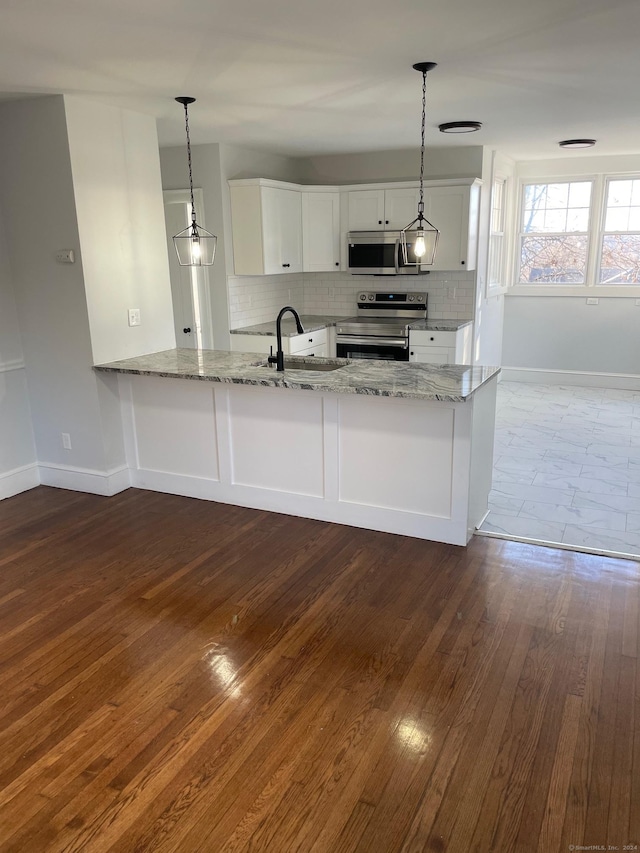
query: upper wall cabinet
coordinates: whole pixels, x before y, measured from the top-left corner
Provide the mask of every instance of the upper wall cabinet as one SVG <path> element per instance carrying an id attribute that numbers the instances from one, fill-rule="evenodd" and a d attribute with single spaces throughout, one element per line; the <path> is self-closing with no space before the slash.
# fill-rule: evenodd
<path id="1" fill-rule="evenodd" d="M 419 190 L 415 188 L 399 188 L 395 189 L 361 190 L 348 192 L 348 231 L 366 231 L 399 230 L 403 228 L 416 217 L 419 197 Z"/>
<path id="2" fill-rule="evenodd" d="M 473 182 L 472 184 L 425 187 L 425 216 L 440 232 L 434 265 L 429 266 L 429 270 L 474 270 L 476 266 L 478 231 L 479 199 L 480 182 Z"/>
<path id="3" fill-rule="evenodd" d="M 340 269 L 340 192 L 304 191 L 301 193 L 302 211 L 303 267 L 304 272 L 314 272 L 335 271 Z"/>
<path id="4" fill-rule="evenodd" d="M 268 185 L 260 181 L 240 182 L 230 186 L 235 275 L 257 275 L 302 272 L 302 218 L 301 195 L 297 189 L 286 189 Z"/>

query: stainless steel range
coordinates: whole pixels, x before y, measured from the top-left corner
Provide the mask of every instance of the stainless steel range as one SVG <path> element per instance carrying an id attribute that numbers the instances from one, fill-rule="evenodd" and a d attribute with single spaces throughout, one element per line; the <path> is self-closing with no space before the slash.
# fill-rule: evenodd
<path id="1" fill-rule="evenodd" d="M 358 315 L 341 321 L 337 325 L 337 356 L 353 359 L 376 359 L 402 361 L 409 361 L 409 327 L 410 323 L 427 317 L 427 293 L 385 292 L 361 292 L 358 296 Z"/>

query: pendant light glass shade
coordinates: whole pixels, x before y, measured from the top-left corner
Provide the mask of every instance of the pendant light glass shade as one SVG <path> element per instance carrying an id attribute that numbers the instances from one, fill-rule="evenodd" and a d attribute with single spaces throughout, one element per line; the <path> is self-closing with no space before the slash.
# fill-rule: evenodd
<path id="1" fill-rule="evenodd" d="M 198 225 L 194 219 L 191 225 L 172 238 L 174 243 L 180 266 L 208 266 L 214 263 L 217 241 L 217 237 Z"/>
<path id="2" fill-rule="evenodd" d="M 188 119 L 188 105 L 196 100 L 191 97 L 182 96 L 174 99 L 184 106 L 189 173 L 191 212 L 191 224 L 185 229 L 173 237 L 174 244 L 180 266 L 209 266 L 214 263 L 217 241 L 217 237 L 197 224 L 194 200 L 189 126 Z"/>
<path id="3" fill-rule="evenodd" d="M 424 162 L 426 111 L 426 76 L 428 71 L 435 67 L 437 63 L 427 62 L 414 64 L 413 68 L 421 72 L 423 76 L 422 99 L 421 148 L 420 175 L 418 213 L 417 217 L 400 232 L 403 261 L 404 266 L 428 266 L 434 263 L 439 233 L 438 229 L 424 217 Z"/>

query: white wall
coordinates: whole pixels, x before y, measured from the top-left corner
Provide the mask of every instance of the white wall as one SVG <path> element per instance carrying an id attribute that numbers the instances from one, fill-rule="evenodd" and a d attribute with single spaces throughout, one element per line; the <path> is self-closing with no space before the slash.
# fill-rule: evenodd
<path id="1" fill-rule="evenodd" d="M 174 346 L 171 300 L 167 268 L 157 142 L 153 120 L 78 99 L 52 96 L 0 104 L 0 204 L 4 213 L 7 249 L 22 336 L 37 461 L 42 482 L 77 488 L 90 481 L 92 491 L 109 493 L 127 485 L 119 475 L 126 470 L 122 428 L 116 385 L 112 378 L 92 371 L 95 361 L 119 358 Z M 142 334 L 128 328 L 126 308 L 142 308 Z M 56 263 L 56 251 L 73 248 L 77 258 L 74 264 Z M 143 236 L 137 245 L 129 241 L 132 226 Z M 61 433 L 70 434 L 72 449 L 63 449 Z"/>
<path id="2" fill-rule="evenodd" d="M 549 370 L 584 371 L 594 373 L 616 373 L 640 375 L 640 306 L 636 306 L 633 298 L 600 298 L 598 305 L 587 305 L 585 298 L 563 297 L 538 297 L 510 296 L 506 299 L 503 362 L 508 367 Z"/>
<path id="3" fill-rule="evenodd" d="M 74 192 L 93 357 L 96 364 L 176 347 L 164 227 L 164 217 L 156 125 L 153 118 L 79 98 L 64 96 Z M 142 325 L 133 328 L 128 325 L 128 308 L 140 308 Z"/>
<path id="4" fill-rule="evenodd" d="M 14 297 L 12 275 L 8 259 L 2 213 L 0 210 L 0 499 L 21 491 L 24 486 L 37 484 L 38 480 L 35 464 L 36 458 L 24 364 L 17 310 Z"/>
<path id="5" fill-rule="evenodd" d="M 640 308 L 633 297 L 599 297 L 599 305 L 586 305 L 586 298 L 590 295 L 586 288 L 583 294 L 576 296 L 515 295 L 511 293 L 505 298 L 503 364 L 508 367 L 538 370 L 581 371 L 591 373 L 611 373 L 640 375 Z M 520 179 L 546 179 L 605 174 L 640 173 L 640 155 L 593 156 L 577 151 L 574 158 L 519 162 L 516 170 Z"/>
<path id="6" fill-rule="evenodd" d="M 362 152 L 342 155 L 330 155 L 299 159 L 295 165 L 302 183 L 319 184 L 362 183 L 380 181 L 400 181 L 415 180 L 419 177 L 420 159 L 419 136 L 414 148 L 385 151 Z M 461 146 L 452 148 L 427 147 L 425 151 L 425 179 L 481 177 L 482 167 L 482 146 Z"/>
<path id="7" fill-rule="evenodd" d="M 500 366 L 503 362 L 504 294 L 498 290 L 492 291 L 487 288 L 488 274 L 488 256 L 491 210 L 491 200 L 494 177 L 499 174 L 508 179 L 507 194 L 505 200 L 507 220 L 513 216 L 513 199 L 515 195 L 515 163 L 508 157 L 490 149 L 485 149 L 483 153 L 482 179 L 484 183 L 481 188 L 477 269 L 477 285 L 475 297 L 474 350 L 474 362 L 478 364 Z M 508 283 L 505 278 L 504 287 Z"/>

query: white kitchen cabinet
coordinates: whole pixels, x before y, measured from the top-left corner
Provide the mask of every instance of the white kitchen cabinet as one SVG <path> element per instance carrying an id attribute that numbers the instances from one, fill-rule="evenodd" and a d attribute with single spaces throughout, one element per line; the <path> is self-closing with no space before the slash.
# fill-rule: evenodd
<path id="1" fill-rule="evenodd" d="M 469 324 L 455 331 L 409 330 L 409 361 L 419 363 L 454 364 L 471 364 L 472 325 Z"/>
<path id="2" fill-rule="evenodd" d="M 474 270 L 476 266 L 479 202 L 479 183 L 475 182 L 470 185 L 457 185 L 425 187 L 425 218 L 440 231 L 434 264 L 429 266 L 429 270 Z"/>
<path id="3" fill-rule="evenodd" d="M 340 269 L 340 192 L 302 191 L 301 196 L 302 210 L 303 268 L 304 272 L 314 272 L 335 271 Z"/>
<path id="4" fill-rule="evenodd" d="M 265 185 L 258 181 L 249 183 L 241 182 L 230 186 L 235 275 L 261 275 L 302 272 L 302 228 L 301 195 L 297 189 L 287 189 Z"/>
<path id="5" fill-rule="evenodd" d="M 366 231 L 399 230 L 403 228 L 417 216 L 417 209 L 419 198 L 419 189 L 410 187 L 405 187 L 394 189 L 386 189 L 349 191 L 348 196 L 348 231 Z"/>

